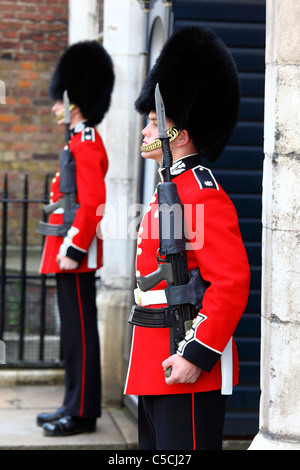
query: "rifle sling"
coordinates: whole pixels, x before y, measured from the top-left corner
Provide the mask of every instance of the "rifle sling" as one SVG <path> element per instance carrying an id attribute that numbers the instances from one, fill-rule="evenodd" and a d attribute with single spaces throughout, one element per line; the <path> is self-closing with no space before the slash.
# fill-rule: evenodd
<path id="1" fill-rule="evenodd" d="M 204 281 L 198 268 L 189 271 L 189 283 L 177 286 L 168 285 L 165 289 L 168 306 L 177 305 L 192 304 L 198 312 L 202 307 L 202 302 L 204 294 L 206 290 L 210 283 L 206 281 Z"/>

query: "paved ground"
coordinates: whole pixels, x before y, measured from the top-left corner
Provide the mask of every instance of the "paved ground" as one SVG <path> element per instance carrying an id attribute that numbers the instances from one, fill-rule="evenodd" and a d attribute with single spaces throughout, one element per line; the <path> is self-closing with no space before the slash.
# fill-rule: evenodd
<path id="1" fill-rule="evenodd" d="M 45 381 L 54 379 L 51 372 L 44 372 L 42 379 L 40 371 L 34 375 L 31 370 L 27 377 L 25 372 L 20 373 L 15 371 L 0 375 L 0 450 L 114 450 L 134 450 L 138 449 L 137 440 L 137 423 L 126 408 L 103 408 L 102 417 L 97 420 L 97 429 L 95 433 L 89 434 L 82 434 L 77 436 L 61 437 L 56 438 L 44 436 L 42 429 L 36 425 L 36 417 L 39 412 L 55 411 L 61 405 L 64 391 L 64 385 L 47 385 L 39 383 L 39 380 Z M 251 441 L 225 441 L 223 443 L 223 450 L 247 450 Z"/>
<path id="2" fill-rule="evenodd" d="M 0 450 L 51 450 L 75 450 L 109 450 L 116 449 L 120 450 L 137 448 L 137 424 L 126 409 L 107 408 L 103 410 L 103 416 L 97 420 L 97 429 L 95 433 L 56 438 L 44 436 L 42 429 L 36 425 L 36 415 L 40 412 L 55 410 L 61 405 L 64 387 L 59 385 L 49 386 L 42 385 L 8 386 L 0 385 Z"/>

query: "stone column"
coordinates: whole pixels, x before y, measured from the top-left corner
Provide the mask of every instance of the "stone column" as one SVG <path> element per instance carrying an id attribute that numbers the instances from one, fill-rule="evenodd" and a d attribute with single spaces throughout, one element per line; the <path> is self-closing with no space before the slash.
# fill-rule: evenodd
<path id="1" fill-rule="evenodd" d="M 99 28 L 97 14 L 97 0 L 69 0 L 69 20 L 68 41 L 70 45 L 79 41 L 90 39 L 97 39 L 99 32 Z"/>
<path id="2" fill-rule="evenodd" d="M 265 121 L 265 153 L 263 187 L 263 240 L 262 263 L 263 267 L 262 284 L 262 330 L 261 375 L 260 429 L 249 450 L 287 450 L 300 449 L 300 357 L 299 353 L 300 337 L 300 154 L 300 23 L 300 0 L 267 0 L 266 72 Z"/>
<path id="3" fill-rule="evenodd" d="M 123 397 L 124 381 L 127 367 L 124 352 L 129 330 L 128 318 L 133 299 L 134 265 L 136 245 L 136 232 L 134 206 L 138 200 L 141 133 L 141 120 L 134 107 L 134 103 L 141 87 L 143 78 L 144 56 L 143 51 L 144 41 L 144 14 L 137 0 L 104 0 L 104 46 L 111 55 L 114 63 L 116 80 L 110 109 L 101 126 L 101 133 L 109 156 L 109 170 L 106 178 L 107 202 L 103 221 L 101 225 L 104 242 L 104 265 L 101 271 L 102 285 L 98 292 L 97 300 L 102 359 L 103 396 L 105 402 L 120 402 Z"/>

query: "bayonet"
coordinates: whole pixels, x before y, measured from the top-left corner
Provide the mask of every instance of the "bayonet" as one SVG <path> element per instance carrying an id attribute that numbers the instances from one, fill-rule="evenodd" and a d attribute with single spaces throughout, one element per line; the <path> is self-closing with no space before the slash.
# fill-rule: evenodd
<path id="1" fill-rule="evenodd" d="M 162 96 L 161 95 L 159 87 L 159 84 L 157 84 L 155 90 L 155 95 L 156 111 L 157 117 L 158 131 L 158 135 L 159 139 L 167 139 L 168 137 L 167 132 L 166 119 L 165 108 Z"/>
<path id="2" fill-rule="evenodd" d="M 63 94 L 64 112 L 64 120 L 65 124 L 70 124 L 70 103 L 67 90 L 65 90 Z"/>
<path id="3" fill-rule="evenodd" d="M 155 90 L 155 98 L 156 110 L 158 129 L 158 136 L 161 141 L 162 145 L 162 165 L 167 171 L 167 181 L 171 181 L 170 171 L 173 161 L 172 154 L 170 150 L 169 141 L 166 122 L 166 115 L 164 103 L 159 88 L 159 84 L 157 84 Z"/>
<path id="4" fill-rule="evenodd" d="M 65 133 L 65 141 L 69 143 L 70 137 L 70 103 L 67 90 L 65 90 L 63 94 L 64 113 Z"/>

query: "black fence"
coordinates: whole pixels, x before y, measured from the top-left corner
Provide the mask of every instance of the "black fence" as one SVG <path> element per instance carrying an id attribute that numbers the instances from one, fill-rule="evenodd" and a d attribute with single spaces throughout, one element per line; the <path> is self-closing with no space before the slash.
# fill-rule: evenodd
<path id="1" fill-rule="evenodd" d="M 10 197 L 9 185 L 10 179 L 6 173 L 3 180 L 3 189 L 0 188 L 1 246 L 0 289 L 0 339 L 5 343 L 6 357 L 6 366 L 58 366 L 62 366 L 62 358 L 60 338 L 60 324 L 56 298 L 56 285 L 54 276 L 39 274 L 37 260 L 41 256 L 43 240 L 41 238 L 37 246 L 28 245 L 28 230 L 34 230 L 35 221 L 32 212 L 36 215 L 40 210 L 40 220 L 44 220 L 43 204 L 48 202 L 49 177 L 45 176 L 44 193 L 42 199 L 29 199 L 28 176 L 24 176 L 21 198 Z"/>

